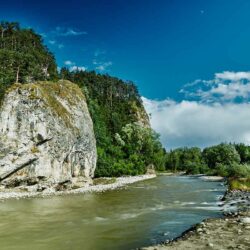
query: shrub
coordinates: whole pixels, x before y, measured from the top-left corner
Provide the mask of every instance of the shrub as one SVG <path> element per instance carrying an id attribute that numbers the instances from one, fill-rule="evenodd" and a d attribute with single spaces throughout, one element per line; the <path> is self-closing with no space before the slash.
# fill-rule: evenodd
<path id="1" fill-rule="evenodd" d="M 244 164 L 240 165 L 242 164 L 233 164 L 232 166 L 228 167 L 228 175 L 229 177 L 244 178 L 250 178 L 250 165 Z"/>

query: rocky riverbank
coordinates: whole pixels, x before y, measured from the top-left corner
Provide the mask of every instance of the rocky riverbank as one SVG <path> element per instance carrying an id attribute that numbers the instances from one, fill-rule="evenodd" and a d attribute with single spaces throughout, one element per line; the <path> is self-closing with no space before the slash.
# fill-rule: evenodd
<path id="1" fill-rule="evenodd" d="M 0 189 L 0 201 L 3 200 L 16 198 L 14 199 L 26 198 L 39 197 L 43 197 L 56 195 L 79 194 L 83 193 L 98 192 L 105 192 L 105 191 L 117 189 L 133 183 L 149 179 L 155 178 L 157 176 L 153 174 L 147 174 L 149 175 L 131 176 L 126 177 L 110 178 L 105 178 L 106 181 L 102 181 L 102 183 L 101 184 L 85 186 L 85 187 L 70 190 L 58 191 L 57 191 L 53 188 L 48 188 L 39 192 L 37 191 L 33 192 L 23 191 L 20 188 L 16 189 L 11 189 L 9 190 L 4 188 Z"/>
<path id="2" fill-rule="evenodd" d="M 222 200 L 221 208 L 224 212 L 225 218 L 215 219 L 208 219 L 194 226 L 179 237 L 173 240 L 160 245 L 142 248 L 144 250 L 167 250 L 169 249 L 174 250 L 195 249 L 199 250 L 204 249 L 250 249 L 250 192 L 235 191 L 231 191 L 226 193 Z"/>

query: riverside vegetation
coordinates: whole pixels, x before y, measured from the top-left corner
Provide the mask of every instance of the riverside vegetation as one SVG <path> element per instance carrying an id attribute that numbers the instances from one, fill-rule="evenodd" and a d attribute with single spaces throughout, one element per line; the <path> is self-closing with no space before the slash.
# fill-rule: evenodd
<path id="1" fill-rule="evenodd" d="M 231 189 L 250 190 L 250 146 L 244 145 L 243 143 L 237 144 L 229 144 L 223 143 L 215 146 L 208 147 L 203 150 L 197 147 L 187 148 L 178 148 L 167 153 L 166 154 L 166 169 L 174 172 L 179 171 L 184 171 L 188 174 L 200 174 L 217 175 L 229 178 L 229 185 Z"/>

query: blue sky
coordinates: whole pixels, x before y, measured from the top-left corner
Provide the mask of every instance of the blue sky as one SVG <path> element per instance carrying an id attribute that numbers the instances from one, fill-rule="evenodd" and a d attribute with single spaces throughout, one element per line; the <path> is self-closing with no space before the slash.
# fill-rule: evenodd
<path id="1" fill-rule="evenodd" d="M 139 87 L 141 94 L 151 98 L 157 98 L 162 99 L 168 97 L 178 99 L 183 98 L 178 92 L 182 85 L 200 78 L 205 79 L 211 78 L 214 74 L 225 70 L 244 71 L 250 69 L 250 52 L 249 48 L 250 40 L 250 0 L 191 0 L 187 1 L 183 0 L 104 0 L 42 1 L 15 1 L 2 1 L 0 11 L 1 19 L 20 21 L 23 25 L 32 27 L 39 32 L 47 35 L 45 41 L 49 47 L 55 54 L 59 65 L 63 65 L 64 61 L 72 61 L 77 65 L 92 69 L 99 66 L 92 64 L 94 60 L 107 65 L 105 69 L 108 73 L 122 78 L 134 81 Z M 65 32 L 70 29 L 77 32 L 84 32 L 88 34 L 61 36 L 56 36 L 56 27 L 62 28 Z M 96 60 L 95 55 L 97 51 L 102 52 Z"/>
<path id="2" fill-rule="evenodd" d="M 66 65 L 73 69 L 77 67 L 90 70 L 95 69 L 100 72 L 110 74 L 136 83 L 145 100 L 147 110 L 151 113 L 153 126 L 162 136 L 164 144 L 171 148 L 179 146 L 192 145 L 204 146 L 216 143 L 220 141 L 239 141 L 250 142 L 250 134 L 248 130 L 247 112 L 239 112 L 248 102 L 249 91 L 248 90 L 250 63 L 250 1 L 246 0 L 125 0 L 112 0 L 34 1 L 1 1 L 0 15 L 2 20 L 19 21 L 24 27 L 31 27 L 44 36 L 45 43 L 55 54 L 59 67 Z M 243 128 L 232 127 L 235 119 L 242 119 L 247 121 Z M 213 127 L 208 129 L 207 125 L 215 116 L 218 121 L 217 127 L 213 120 Z M 199 120 L 202 115 L 203 107 L 210 116 L 204 120 Z M 187 123 L 195 112 L 196 116 L 191 119 L 199 124 L 198 129 L 191 123 Z M 231 108 L 235 106 L 241 117 L 236 118 Z M 243 134 L 238 134 L 237 130 L 244 130 Z M 195 131 L 187 136 L 187 130 L 191 131 Z M 159 128 L 159 124 L 164 124 L 164 128 Z M 228 130 L 224 128 L 227 121 Z M 246 72 L 240 75 L 236 72 Z M 180 113 L 182 117 L 175 117 Z M 183 127 L 178 128 L 180 122 Z M 223 74 L 224 78 L 217 75 Z M 198 135 L 194 132 L 201 131 Z M 218 134 L 213 132 L 219 130 Z M 224 120 L 219 119 L 225 116 Z M 221 111 L 218 106 L 222 107 Z"/>

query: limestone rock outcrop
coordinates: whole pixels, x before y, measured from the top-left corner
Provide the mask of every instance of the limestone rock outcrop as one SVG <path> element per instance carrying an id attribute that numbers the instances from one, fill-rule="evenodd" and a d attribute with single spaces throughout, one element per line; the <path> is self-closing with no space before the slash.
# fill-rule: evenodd
<path id="1" fill-rule="evenodd" d="M 96 151 L 96 144 L 92 121 L 88 109 L 84 96 L 80 88 L 76 85 L 68 81 L 59 81 L 58 83 L 44 82 L 40 82 L 29 84 L 15 84 L 10 88 L 6 94 L 0 110 L 0 182 L 13 185 L 38 183 L 42 180 L 44 184 L 73 183 L 86 182 L 94 176 L 97 156 Z"/>

